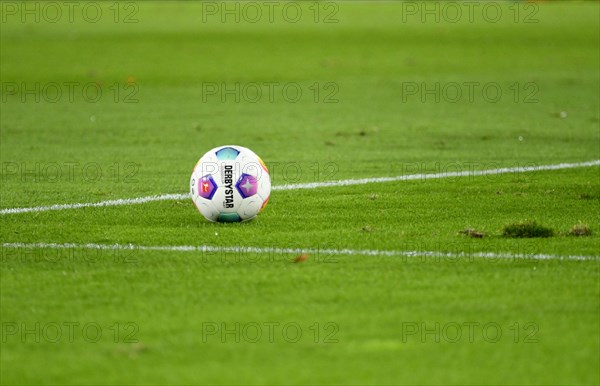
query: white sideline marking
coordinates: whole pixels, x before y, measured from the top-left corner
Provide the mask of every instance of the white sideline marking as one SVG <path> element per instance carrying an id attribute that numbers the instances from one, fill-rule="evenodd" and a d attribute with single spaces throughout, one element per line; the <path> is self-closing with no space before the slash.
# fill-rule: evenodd
<path id="1" fill-rule="evenodd" d="M 399 181 L 434 179 L 475 176 L 495 175 L 507 173 L 519 173 L 539 171 L 557 170 L 575 168 L 596 166 L 600 165 L 600 160 L 594 160 L 585 162 L 535 166 L 502 168 L 483 170 L 473 170 L 457 172 L 451 172 L 424 174 L 415 174 L 390 177 L 383 177 L 320 182 L 280 185 L 271 187 L 273 191 L 278 191 L 304 189 L 313 189 L 317 188 L 346 186 Z M 38 212 L 69 209 L 75 209 L 89 207 L 98 207 L 115 206 L 135 204 L 140 204 L 149 202 L 171 200 L 182 200 L 187 199 L 191 196 L 187 194 L 167 194 L 125 199 L 120 199 L 88 203 L 57 204 L 48 206 L 42 206 L 22 208 L 6 208 L 0 210 L 0 215 L 25 213 L 30 212 Z"/>
<path id="2" fill-rule="evenodd" d="M 246 253 L 267 254 L 298 254 L 303 253 L 320 255 L 345 255 L 350 256 L 357 255 L 395 257 L 428 257 L 445 258 L 454 260 L 474 258 L 493 259 L 539 260 L 596 261 L 600 261 L 600 256 L 571 255 L 567 256 L 548 254 L 521 254 L 482 252 L 468 253 L 461 253 L 426 251 L 365 250 L 344 249 L 294 248 L 259 247 L 225 247 L 205 245 L 193 246 L 188 245 L 172 246 L 147 246 L 128 244 L 100 244 L 90 243 L 86 244 L 64 243 L 3 243 L 1 247 L 18 249 L 23 248 L 76 249 L 111 250 L 167 251 L 186 252 Z"/>

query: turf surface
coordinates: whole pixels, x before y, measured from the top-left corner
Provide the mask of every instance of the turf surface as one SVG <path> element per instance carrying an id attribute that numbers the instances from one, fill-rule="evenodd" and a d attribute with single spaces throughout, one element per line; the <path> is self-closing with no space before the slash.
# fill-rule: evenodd
<path id="1" fill-rule="evenodd" d="M 598 166 L 577 169 L 274 192 L 265 212 L 247 224 L 212 224 L 203 220 L 189 200 L 103 208 L 91 208 L 1 216 L 1 382 L 63 384 L 167 383 L 596 384 L 600 382 L 599 251 L 600 174 Z M 500 3 L 503 17 L 492 23 L 476 11 L 473 22 L 465 15 L 456 23 L 409 14 L 413 3 L 302 3 L 303 17 L 294 24 L 276 12 L 272 24 L 266 16 L 256 22 L 209 14 L 205 4 L 187 2 L 123 2 L 102 4 L 103 17 L 93 24 L 76 12 L 72 24 L 65 15 L 58 23 L 15 17 L 4 3 L 0 36 L 2 92 L 0 145 L 2 166 L 1 208 L 98 201 L 186 191 L 191 168 L 206 149 L 232 142 L 255 150 L 269 165 L 274 185 L 293 183 L 599 160 L 599 3 Z M 292 264 L 293 253 L 129 251 L 5 247 L 5 243 L 88 243 L 157 246 L 204 245 L 234 247 L 376 250 L 465 253 L 462 258 L 347 256 L 313 252 L 304 263 Z M 528 220 L 553 229 L 554 237 L 525 239 L 502 238 L 504 226 Z M 590 261 L 476 258 L 474 252 L 597 257 Z M 567 232 L 576 224 L 588 224 L 592 236 L 572 237 Z M 481 240 L 459 233 L 469 227 L 485 235 Z"/>

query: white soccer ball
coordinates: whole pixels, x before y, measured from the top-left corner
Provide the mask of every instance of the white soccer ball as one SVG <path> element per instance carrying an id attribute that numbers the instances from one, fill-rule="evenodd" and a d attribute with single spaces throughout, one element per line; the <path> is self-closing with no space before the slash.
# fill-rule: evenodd
<path id="1" fill-rule="evenodd" d="M 267 204 L 270 195 L 271 185 L 270 176 L 267 168 L 262 159 L 249 149 L 239 146 L 229 145 L 215 148 L 203 155 L 195 166 L 190 181 L 190 193 L 195 206 L 206 219 L 216 222 L 238 222 L 250 220 L 257 216 Z"/>

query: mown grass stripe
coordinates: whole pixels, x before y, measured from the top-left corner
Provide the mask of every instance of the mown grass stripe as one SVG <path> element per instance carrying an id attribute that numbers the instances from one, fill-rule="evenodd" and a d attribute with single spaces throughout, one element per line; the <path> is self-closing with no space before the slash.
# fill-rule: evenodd
<path id="1" fill-rule="evenodd" d="M 292 184 L 281 185 L 272 187 L 272 191 L 280 191 L 306 189 L 312 189 L 330 187 L 336 187 L 391 182 L 462 177 L 471 177 L 512 173 L 519 173 L 577 168 L 596 166 L 600 165 L 600 160 L 593 160 L 584 162 L 534 166 L 501 168 L 484 170 L 470 170 L 466 171 L 423 174 L 415 174 L 390 177 L 381 177 L 320 182 Z M 83 208 L 88 207 L 101 207 L 140 204 L 157 201 L 178 200 L 189 199 L 189 194 L 177 194 L 170 194 L 156 195 L 134 198 L 110 200 L 91 203 L 53 204 L 55 205 L 19 208 L 7 208 L 0 210 L 0 215 L 14 214 Z"/>

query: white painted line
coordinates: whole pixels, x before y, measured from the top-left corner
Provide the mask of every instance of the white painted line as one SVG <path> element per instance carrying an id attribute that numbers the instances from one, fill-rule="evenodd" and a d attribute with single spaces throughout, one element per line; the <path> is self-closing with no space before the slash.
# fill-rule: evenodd
<path id="1" fill-rule="evenodd" d="M 47 206 L 42 206 L 26 208 L 9 208 L 0 210 L 0 214 L 4 215 L 7 214 L 14 214 L 32 212 L 38 212 L 58 210 L 69 209 L 75 209 L 87 207 L 97 207 L 116 206 L 132 204 L 140 204 L 150 202 L 168 200 L 176 200 L 190 198 L 189 194 L 165 194 L 163 195 L 158 195 L 127 199 L 120 199 L 104 201 L 93 203 L 58 204 Z"/>
<path id="2" fill-rule="evenodd" d="M 502 174 L 511 173 L 518 173 L 542 171 L 567 169 L 596 166 L 600 165 L 600 160 L 575 163 L 563 163 L 559 164 L 521 167 L 502 168 L 483 170 L 472 170 L 456 172 L 433 173 L 427 174 L 415 174 L 390 177 L 355 179 L 336 181 L 281 185 L 273 187 L 272 190 L 287 190 L 308 189 L 357 185 L 388 182 L 417 180 L 436 179 L 459 177 L 470 177 Z"/>
<path id="3" fill-rule="evenodd" d="M 400 181 L 435 179 L 458 177 L 470 177 L 511 173 L 519 173 L 567 169 L 596 166 L 600 165 L 600 160 L 594 160 L 585 162 L 521 167 L 501 168 L 485 170 L 472 170 L 457 172 L 434 173 L 428 174 L 414 174 L 391 177 L 387 177 L 341 180 L 335 181 L 292 184 L 281 185 L 272 187 L 272 191 L 278 191 L 332 187 L 336 187 Z M 0 215 L 50 211 L 56 210 L 75 209 L 89 207 L 101 207 L 140 204 L 158 201 L 189 199 L 189 194 L 167 194 L 125 199 L 120 199 L 89 203 L 55 204 L 56 205 L 19 208 L 6 208 L 0 210 Z"/>
<path id="4" fill-rule="evenodd" d="M 461 253 L 426 251 L 365 250 L 346 249 L 294 248 L 260 247 L 227 247 L 204 245 L 193 246 L 189 245 L 171 246 L 148 246 L 128 244 L 123 245 L 117 244 L 98 244 L 92 243 L 86 244 L 64 243 L 3 243 L 2 248 L 25 249 L 81 249 L 104 250 L 160 251 L 189 252 L 233 253 L 278 254 L 298 254 L 303 253 L 319 257 L 328 256 L 374 256 L 397 257 L 420 257 L 443 258 L 456 261 L 477 258 L 493 260 L 514 260 L 518 261 L 539 260 L 596 261 L 600 261 L 600 256 L 573 255 L 565 256 L 550 254 L 519 254 L 483 252 Z"/>

